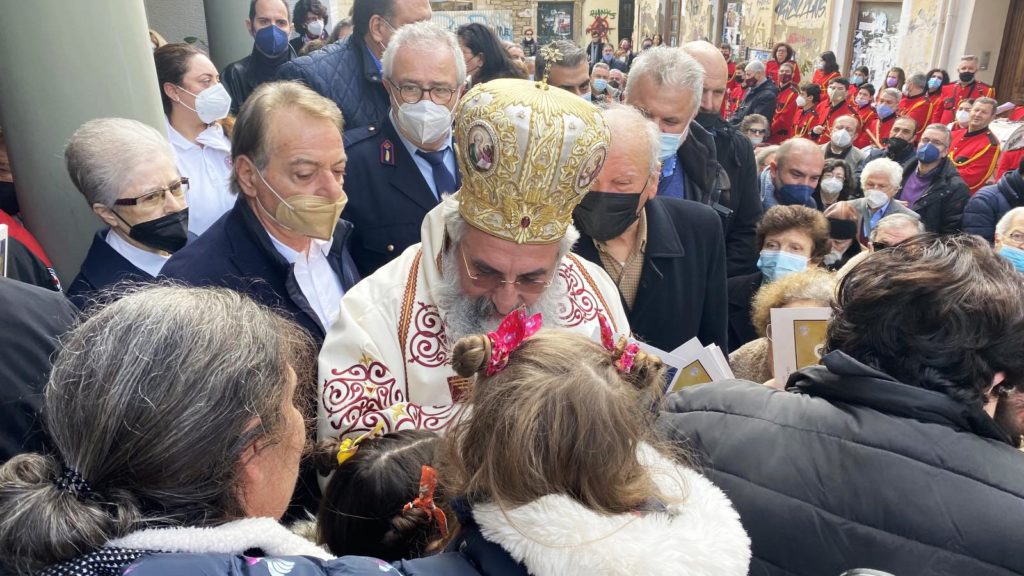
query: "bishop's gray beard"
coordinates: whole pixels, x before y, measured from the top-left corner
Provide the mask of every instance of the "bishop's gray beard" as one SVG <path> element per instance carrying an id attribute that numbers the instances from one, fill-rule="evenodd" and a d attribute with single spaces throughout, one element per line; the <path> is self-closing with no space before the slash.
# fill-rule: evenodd
<path id="1" fill-rule="evenodd" d="M 465 335 L 484 334 L 496 330 L 502 318 L 488 295 L 472 298 L 463 293 L 460 283 L 459 264 L 454 256 L 454 247 L 442 256 L 442 281 L 436 292 L 435 301 L 445 322 L 445 336 L 450 348 Z M 567 297 L 567 289 L 561 277 L 556 272 L 553 284 L 539 296 L 532 306 L 527 307 L 528 315 L 541 313 L 544 327 L 554 327 L 559 325 L 560 311 Z"/>

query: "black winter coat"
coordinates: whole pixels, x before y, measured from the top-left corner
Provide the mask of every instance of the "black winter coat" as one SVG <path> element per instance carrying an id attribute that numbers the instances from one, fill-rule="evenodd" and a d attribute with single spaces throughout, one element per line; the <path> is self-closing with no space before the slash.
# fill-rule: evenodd
<path id="1" fill-rule="evenodd" d="M 719 219 L 712 209 L 694 202 L 672 198 L 654 197 L 645 206 L 647 221 L 647 241 L 639 287 L 632 309 L 623 302 L 632 332 L 641 340 L 669 352 L 695 336 L 705 345 L 714 343 L 727 350 L 725 250 Z M 599 254 L 592 238 L 582 232 L 575 248 L 577 254 L 601 266 Z"/>
<path id="2" fill-rule="evenodd" d="M 334 101 L 342 113 L 346 130 L 381 122 L 390 107 L 390 100 L 382 82 L 381 74 L 362 37 L 352 34 L 345 39 L 298 58 L 282 66 L 278 71 L 277 78 L 281 80 L 296 80 L 305 84 L 318 93 Z"/>
<path id="3" fill-rule="evenodd" d="M 910 208 L 918 214 L 927 231 L 942 234 L 955 234 L 960 232 L 965 207 L 970 197 L 969 189 L 950 160 L 943 157 L 937 173 L 930 185 Z M 903 186 L 917 169 L 919 162 L 916 158 L 904 166 Z M 902 199 L 902 190 L 896 195 L 896 199 Z"/>
<path id="4" fill-rule="evenodd" d="M 738 126 L 744 117 L 751 114 L 760 114 L 766 118 L 769 126 L 772 122 L 776 108 L 779 90 L 775 83 L 770 80 L 766 80 L 761 84 L 748 90 L 742 102 L 731 118 L 731 122 Z"/>
<path id="5" fill-rule="evenodd" d="M 727 283 L 728 301 L 728 320 L 729 328 L 728 332 L 729 344 L 728 353 L 733 351 L 758 337 L 755 329 L 751 323 L 751 305 L 754 297 L 764 281 L 764 275 L 758 271 L 751 274 L 729 278 Z"/>
<path id="6" fill-rule="evenodd" d="M 810 367 L 791 375 L 786 392 L 739 380 L 691 387 L 669 397 L 659 424 L 673 442 L 695 452 L 707 464 L 706 473 L 732 500 L 752 541 L 751 575 L 806 576 L 837 575 L 854 567 L 868 567 L 903 576 L 1006 576 L 1024 573 L 1024 556 L 1020 549 L 1020 522 L 1024 515 L 1024 455 L 1008 443 L 1008 437 L 980 407 L 969 407 L 942 393 L 906 385 L 837 351 L 825 355 L 822 366 Z"/>
<path id="7" fill-rule="evenodd" d="M 0 276 L 0 383 L 0 403 L 3 407 L 3 417 L 0 421 L 0 463 L 19 453 L 44 450 L 44 443 L 41 422 L 37 421 L 42 401 L 42 394 L 50 372 L 51 356 L 57 347 L 59 337 L 72 327 L 78 311 L 60 293 Z"/>
<path id="8" fill-rule="evenodd" d="M 762 205 L 758 180 L 757 164 L 751 142 L 717 113 L 699 113 L 696 121 L 711 134 L 716 148 L 716 159 L 728 177 L 730 184 L 729 199 L 733 213 L 726 239 L 727 267 L 727 276 L 731 277 L 756 271 L 757 252 L 755 248 L 756 236 L 755 226 L 762 214 Z"/>
<path id="9" fill-rule="evenodd" d="M 685 199 L 699 202 L 711 206 L 720 216 L 725 238 L 727 265 L 727 275 L 732 275 L 750 267 L 751 256 L 756 253 L 756 226 L 762 214 L 759 186 L 750 187 L 743 176 L 738 184 L 733 183 L 729 174 L 718 161 L 717 142 L 713 135 L 696 122 L 690 122 L 688 136 L 677 151 L 677 161 L 684 179 Z M 741 149 L 739 157 L 745 156 Z"/>

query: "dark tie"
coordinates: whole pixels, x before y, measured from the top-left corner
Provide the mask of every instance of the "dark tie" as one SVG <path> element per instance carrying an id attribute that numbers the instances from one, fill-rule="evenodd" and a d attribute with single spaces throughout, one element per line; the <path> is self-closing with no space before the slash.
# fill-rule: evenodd
<path id="1" fill-rule="evenodd" d="M 456 191 L 456 185 L 454 177 L 448 169 L 444 162 L 445 153 L 449 148 L 447 147 L 439 151 L 429 152 L 417 149 L 416 154 L 425 159 L 431 165 L 436 191 L 435 197 L 439 200 L 442 194 L 448 193 L 452 193 Z"/>

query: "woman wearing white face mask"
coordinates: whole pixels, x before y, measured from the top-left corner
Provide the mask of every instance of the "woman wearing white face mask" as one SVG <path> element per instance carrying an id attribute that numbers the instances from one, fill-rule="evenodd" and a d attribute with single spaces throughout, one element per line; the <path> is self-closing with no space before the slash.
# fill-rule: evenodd
<path id="1" fill-rule="evenodd" d="M 191 45 L 179 43 L 165 45 L 154 52 L 158 80 L 160 84 L 163 107 L 168 122 L 167 131 L 175 156 L 175 162 L 180 173 L 189 179 L 187 198 L 190 209 L 189 231 L 199 236 L 234 204 L 236 198 L 230 193 L 231 157 L 230 128 L 234 121 L 228 117 L 232 99 L 221 83 L 216 68 L 207 56 Z"/>
<path id="2" fill-rule="evenodd" d="M 836 158 L 829 158 L 825 162 L 823 171 L 816 190 L 812 196 L 817 203 L 820 210 L 824 210 L 838 201 L 844 201 L 849 199 L 853 188 L 853 172 L 849 165 L 844 160 Z"/>

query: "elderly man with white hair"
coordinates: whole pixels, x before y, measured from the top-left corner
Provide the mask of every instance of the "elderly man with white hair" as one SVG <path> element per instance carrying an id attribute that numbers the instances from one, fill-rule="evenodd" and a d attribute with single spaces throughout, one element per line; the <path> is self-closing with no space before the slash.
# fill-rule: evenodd
<path id="1" fill-rule="evenodd" d="M 362 276 L 368 276 L 420 240 L 420 227 L 426 214 L 438 204 L 444 195 L 454 193 L 460 183 L 452 141 L 453 111 L 461 96 L 467 73 L 462 51 L 454 34 L 429 21 L 409 24 L 395 33 L 383 55 L 382 65 L 383 83 L 390 99 L 390 108 L 381 122 L 345 131 L 344 138 L 348 159 L 344 189 L 349 198 L 346 218 L 354 225 L 351 254 Z"/>
<path id="2" fill-rule="evenodd" d="M 743 118 L 750 114 L 760 114 L 765 117 L 770 125 L 774 117 L 779 91 L 777 86 L 767 78 L 764 63 L 757 60 L 752 60 L 745 66 L 745 84 L 748 88 L 741 104 L 730 120 L 735 125 L 739 125 Z"/>
<path id="3" fill-rule="evenodd" d="M 892 214 L 904 214 L 917 218 L 917 214 L 898 201 L 894 201 L 893 197 L 899 192 L 903 177 L 903 169 L 899 164 L 886 158 L 879 158 L 865 165 L 860 177 L 864 197 L 846 201 L 841 201 L 834 204 L 825 211 L 825 216 L 856 221 L 858 225 L 858 238 L 865 246 L 872 231 L 885 216 Z"/>
<path id="4" fill-rule="evenodd" d="M 1024 273 L 1024 207 L 1016 207 L 1007 212 L 997 223 L 995 233 L 995 248 L 997 252 L 1013 264 L 1019 272 Z"/>
<path id="5" fill-rule="evenodd" d="M 737 188 L 717 161 L 717 151 L 715 139 L 695 119 L 699 111 L 704 90 L 704 69 L 695 58 L 678 48 L 654 47 L 643 52 L 634 60 L 623 100 L 656 124 L 660 132 L 658 158 L 662 162 L 657 190 L 658 195 L 695 201 L 712 207 L 720 216 L 726 241 L 728 267 L 731 272 L 740 272 L 749 267 L 754 249 L 756 224 L 761 214 L 760 205 L 753 196 L 756 192 Z"/>
<path id="6" fill-rule="evenodd" d="M 615 285 L 602 268 L 568 253 L 579 236 L 572 224 L 572 211 L 598 178 L 608 152 L 609 132 L 598 108 L 569 91 L 526 80 L 500 79 L 474 86 L 461 100 L 456 111 L 454 138 L 462 181 L 457 195 L 446 197 L 426 215 L 421 230 L 422 239 L 345 294 L 338 319 L 329 333 L 319 356 L 318 429 L 320 439 L 361 434 L 382 425 L 385 431 L 416 429 L 442 430 L 455 417 L 472 381 L 459 377 L 452 368 L 452 347 L 463 336 L 494 331 L 503 317 L 519 308 L 542 316 L 544 325 L 599 338 L 601 317 L 607 319 L 616 333 L 627 334 L 631 331 Z"/>
<path id="7" fill-rule="evenodd" d="M 727 312 L 724 238 L 715 212 L 708 207 L 691 201 L 656 196 L 659 172 L 657 128 L 634 108 L 614 104 L 603 113 L 611 134 L 611 143 L 604 167 L 573 215 L 575 225 L 582 234 L 574 252 L 605 269 L 616 282 L 631 328 L 637 337 L 663 350 L 672 350 L 694 337 L 706 344 L 716 344 L 727 350 Z"/>

